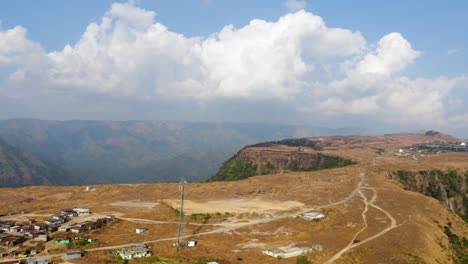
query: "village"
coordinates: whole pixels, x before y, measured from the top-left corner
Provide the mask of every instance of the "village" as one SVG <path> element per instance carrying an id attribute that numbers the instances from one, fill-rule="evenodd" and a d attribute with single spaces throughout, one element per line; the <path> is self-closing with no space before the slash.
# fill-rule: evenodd
<path id="1" fill-rule="evenodd" d="M 55 260 L 48 259 L 47 257 L 48 252 L 44 244 L 52 240 L 54 245 L 62 246 L 66 248 L 66 252 L 60 254 L 63 261 L 75 260 L 84 257 L 86 253 L 82 246 L 96 242 L 92 237 L 87 234 L 90 231 L 100 229 L 116 220 L 113 215 L 95 218 L 93 221 L 87 220 L 91 213 L 90 209 L 84 208 L 65 208 L 58 213 L 50 216 L 41 222 L 30 218 L 27 222 L 5 221 L 0 221 L 0 263 L 5 264 L 46 264 L 59 263 L 56 259 L 56 255 L 51 255 Z M 322 251 L 322 245 L 311 245 L 313 246 L 269 248 L 262 250 L 262 254 L 278 259 L 295 257 L 309 253 L 313 251 Z M 135 243 L 133 246 L 121 248 L 116 251 L 116 256 L 123 261 L 153 256 L 150 248 L 145 243 Z M 310 212 L 298 215 L 301 219 L 313 221 L 319 221 L 325 217 L 324 213 Z M 197 241 L 193 240 L 181 241 L 181 247 L 186 247 L 188 248 L 197 246 Z M 143 234 L 147 231 L 147 227 L 138 227 L 133 231 L 137 234 Z M 230 262 L 222 261 L 209 261 L 208 264 L 225 264 Z M 39 257 L 38 254 L 45 251 L 47 254 Z M 173 247 L 178 247 L 177 243 L 173 243 Z M 8 215 L 14 215 L 17 213 L 12 213 Z M 24 214 L 24 211 L 17 214 Z"/>
<path id="2" fill-rule="evenodd" d="M 468 147 L 466 142 L 451 142 L 443 140 L 438 141 L 428 141 L 424 143 L 417 144 L 404 148 L 400 148 L 396 154 L 397 156 L 404 157 L 412 158 L 417 160 L 417 159 L 425 157 L 427 155 L 439 154 L 449 152 L 468 152 Z"/>
<path id="3" fill-rule="evenodd" d="M 111 215 L 91 221 L 90 220 L 80 221 L 79 220 L 91 214 L 90 210 L 86 208 L 65 208 L 59 213 L 53 215 L 41 222 L 30 218 L 27 222 L 4 221 L 0 221 L 0 262 L 2 258 L 12 258 L 17 260 L 1 263 L 17 263 L 40 264 L 53 263 L 47 260 L 34 257 L 45 249 L 44 244 L 53 239 L 55 244 L 70 245 L 93 243 L 93 239 L 85 236 L 77 236 L 78 234 L 101 228 L 106 225 L 111 223 L 115 218 Z M 68 251 L 63 254 L 63 260 L 70 260 L 80 258 L 84 255 L 82 251 Z M 59 236 L 55 236 L 51 234 L 64 234 Z"/>

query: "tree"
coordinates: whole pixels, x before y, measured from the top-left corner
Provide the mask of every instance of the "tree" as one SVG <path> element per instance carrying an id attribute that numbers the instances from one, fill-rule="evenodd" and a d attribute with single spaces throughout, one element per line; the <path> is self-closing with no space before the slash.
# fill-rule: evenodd
<path id="1" fill-rule="evenodd" d="M 296 264 L 311 264 L 313 263 L 309 260 L 308 259 L 306 256 L 302 256 L 298 258 L 297 257 Z"/>

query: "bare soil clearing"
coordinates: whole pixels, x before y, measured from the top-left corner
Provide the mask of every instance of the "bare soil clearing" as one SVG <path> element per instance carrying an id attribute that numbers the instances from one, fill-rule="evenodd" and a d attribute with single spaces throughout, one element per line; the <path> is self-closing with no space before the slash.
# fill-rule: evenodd
<path id="1" fill-rule="evenodd" d="M 283 211 L 297 210 L 304 206 L 303 203 L 296 201 L 272 201 L 255 198 L 253 199 L 233 199 L 209 201 L 201 202 L 203 201 L 186 200 L 184 204 L 185 211 L 187 214 L 206 213 L 212 214 L 219 213 L 225 213 L 225 212 L 238 214 L 254 212 L 258 214 L 262 214 L 275 213 Z M 167 202 L 174 208 L 180 208 L 180 200 L 164 200 Z"/>

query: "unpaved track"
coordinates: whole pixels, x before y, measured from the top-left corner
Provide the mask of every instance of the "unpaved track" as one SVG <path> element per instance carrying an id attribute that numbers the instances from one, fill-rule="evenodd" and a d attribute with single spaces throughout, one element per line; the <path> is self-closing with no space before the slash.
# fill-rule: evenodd
<path id="1" fill-rule="evenodd" d="M 357 247 L 361 245 L 377 238 L 383 235 L 393 229 L 397 227 L 397 222 L 393 216 L 387 211 L 383 209 L 374 203 L 377 199 L 378 195 L 376 190 L 371 187 L 364 187 L 364 189 L 368 189 L 373 191 L 373 195 L 370 202 L 368 202 L 366 197 L 360 192 L 359 192 L 363 199 L 365 204 L 365 208 L 362 213 L 363 218 L 364 222 L 364 226 L 361 230 L 357 232 L 353 238 L 347 246 L 341 250 L 331 258 L 327 261 L 323 263 L 328 264 L 332 263 L 338 259 L 344 254 L 353 248 Z M 353 243 L 357 236 L 368 227 L 366 214 L 368 210 L 368 205 L 382 212 L 391 220 L 391 224 L 389 226 L 378 233 L 363 240 L 357 243 Z"/>
<path id="2" fill-rule="evenodd" d="M 119 219 L 124 220 L 130 222 L 145 224 L 178 224 L 178 222 L 176 221 L 165 221 L 153 220 L 137 218 L 132 218 L 120 217 L 116 217 Z M 194 223 L 188 222 L 185 224 L 189 225 L 202 226 L 224 226 L 224 224 L 206 223 Z"/>

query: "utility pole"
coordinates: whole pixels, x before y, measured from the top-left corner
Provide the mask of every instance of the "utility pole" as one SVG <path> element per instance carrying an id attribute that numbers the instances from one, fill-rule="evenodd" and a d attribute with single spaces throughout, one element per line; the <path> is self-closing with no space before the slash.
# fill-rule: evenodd
<path id="1" fill-rule="evenodd" d="M 177 252 L 180 252 L 182 248 L 182 243 L 181 238 L 183 231 L 182 232 L 183 227 L 184 217 L 184 209 L 185 189 L 185 184 L 186 182 L 184 178 L 182 178 L 179 185 L 180 195 L 180 201 L 179 220 L 177 234 Z"/>

